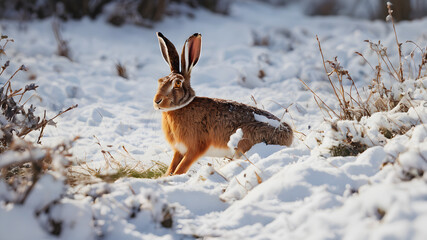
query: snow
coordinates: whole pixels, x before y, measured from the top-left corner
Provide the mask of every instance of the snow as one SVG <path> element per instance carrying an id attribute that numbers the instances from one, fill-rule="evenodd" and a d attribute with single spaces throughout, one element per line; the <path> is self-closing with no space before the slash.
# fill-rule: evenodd
<path id="1" fill-rule="evenodd" d="M 274 128 L 279 128 L 281 125 L 279 121 L 274 119 L 270 119 L 265 116 L 257 114 L 254 113 L 254 117 L 256 121 L 266 123 L 271 126 L 276 127 Z"/>
<path id="2" fill-rule="evenodd" d="M 0 233 L 8 239 L 53 239 L 56 226 L 60 226 L 59 239 L 188 239 L 194 238 L 247 239 L 424 239 L 427 234 L 427 176 L 419 172 L 427 170 L 427 108 L 426 77 L 415 80 L 412 60 L 408 58 L 403 66 L 412 66 L 404 75 L 409 78 L 402 84 L 396 82 L 393 77 L 383 73 L 384 83 L 394 94 L 408 100 L 409 110 L 401 113 L 398 108 L 364 117 L 358 122 L 332 120 L 320 111 L 311 93 L 304 88 L 299 79 L 303 80 L 331 107 L 338 110 L 338 105 L 325 75 L 316 39 L 318 34 L 326 60 L 337 56 L 343 68 L 348 69 L 363 97 L 367 97 L 374 73 L 368 64 L 353 52 L 359 51 L 374 65 L 378 59 L 364 40 L 381 41 L 395 66 L 398 58 L 394 34 L 390 24 L 383 21 L 359 20 L 340 16 L 306 17 L 298 5 L 275 7 L 255 1 L 236 1 L 231 6 L 230 16 L 212 14 L 202 9 L 194 10 L 194 17 L 170 16 L 150 29 L 127 25 L 118 28 L 106 24 L 104 19 L 69 21 L 63 24 L 63 38 L 69 42 L 73 61 L 55 55 L 56 47 L 50 19 L 24 23 L 2 20 L 0 31 L 16 40 L 5 48 L 11 65 L 0 79 L 0 84 L 21 65 L 27 66 L 28 72 L 20 72 L 12 82 L 16 89 L 35 82 L 28 79 L 30 74 L 36 75 L 37 93 L 28 103 L 37 106 L 35 114 L 52 116 L 74 104 L 80 105 L 56 119 L 57 127 L 46 126 L 41 146 L 55 146 L 59 142 L 80 136 L 71 149 L 75 161 L 87 161 L 91 167 L 104 164 L 103 150 L 108 150 L 118 159 L 130 159 L 119 151 L 124 146 L 132 157 L 130 161 L 148 165 L 154 160 L 170 164 L 173 154 L 164 137 L 161 128 L 161 113 L 153 109 L 152 102 L 157 86 L 157 80 L 169 73 L 159 49 L 155 32 L 160 31 L 173 42 L 180 51 L 186 38 L 195 32 L 203 34 L 203 47 L 200 59 L 192 71 L 192 85 L 197 95 L 238 101 L 269 111 L 296 130 L 294 143 L 289 147 L 258 144 L 240 159 L 203 158 L 193 165 L 188 174 L 154 179 L 121 179 L 113 183 L 102 182 L 68 187 L 58 172 L 50 171 L 41 177 L 24 204 L 13 203 L 19 196 L 0 180 Z M 418 20 L 399 22 L 396 26 L 400 41 L 413 40 L 421 46 L 427 46 L 426 18 Z M 368 149 L 357 156 L 332 157 L 329 149 L 349 137 L 366 145 Z M 116 76 L 114 65 L 119 61 L 128 68 L 129 80 Z M 395 131 L 402 129 L 408 130 L 390 139 L 379 132 L 380 127 Z M 10 163 L 31 153 L 26 152 L 16 155 L 6 152 L 0 157 Z M 236 130 L 228 145 L 235 148 L 244 134 Z M 415 47 L 407 42 L 403 46 L 403 56 L 408 56 Z M 274 126 L 281 123 L 254 115 L 257 120 Z M 260 38 L 268 39 L 268 46 L 256 44 L 254 33 Z M 57 170 L 65 162 L 59 156 L 54 163 Z M 37 135 L 29 135 L 26 140 L 37 140 Z M 414 59 L 421 59 L 420 53 L 416 51 Z"/>
<path id="3" fill-rule="evenodd" d="M 241 128 L 238 128 L 235 133 L 230 136 L 230 139 L 227 145 L 232 152 L 234 153 L 237 148 L 239 143 L 243 136 L 243 132 Z"/>

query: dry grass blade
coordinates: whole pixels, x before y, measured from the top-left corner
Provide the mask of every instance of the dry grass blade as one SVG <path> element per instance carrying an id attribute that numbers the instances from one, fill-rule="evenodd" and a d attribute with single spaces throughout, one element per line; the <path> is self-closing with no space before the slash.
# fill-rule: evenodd
<path id="1" fill-rule="evenodd" d="M 322 108 L 321 106 L 317 101 L 318 98 L 322 103 L 323 105 L 327 107 L 328 111 L 327 111 L 329 116 L 332 118 L 332 117 L 329 113 L 329 111 L 332 112 L 335 116 L 339 118 L 340 117 L 339 115 L 335 113 L 335 111 L 326 104 L 312 89 L 301 79 L 299 79 L 310 92 L 315 96 L 315 100 L 321 110 Z"/>
<path id="2" fill-rule="evenodd" d="M 409 40 L 407 40 L 406 43 L 411 43 L 413 44 L 420 50 L 421 54 L 421 62 L 418 66 L 418 74 L 416 78 L 417 79 L 421 78 L 422 70 L 425 65 L 427 65 L 427 46 L 425 50 L 422 49 L 418 44 L 413 41 Z M 412 51 L 411 55 L 412 55 L 413 58 L 413 52 L 415 51 Z"/>
<path id="3" fill-rule="evenodd" d="M 393 15 L 392 16 L 393 11 L 391 8 L 392 4 L 389 2 L 387 2 L 388 15 L 389 14 L 386 19 L 391 19 L 395 37 L 396 43 L 398 48 L 399 60 L 399 72 L 398 74 L 400 82 L 402 82 L 404 81 L 403 74 L 402 53 L 401 47 L 402 45 L 403 44 L 399 43 L 395 25 Z"/>
<path id="4" fill-rule="evenodd" d="M 320 41 L 317 35 L 316 34 L 316 39 L 318 43 L 319 50 L 321 54 L 323 66 L 326 73 L 329 81 L 331 85 L 335 95 L 340 104 L 341 108 L 344 108 L 344 106 L 338 94 L 337 93 L 336 88 L 332 81 L 330 77 L 330 75 L 327 70 L 324 58 L 323 52 L 321 46 Z"/>
<path id="5" fill-rule="evenodd" d="M 19 71 L 26 71 L 27 69 L 24 65 L 20 65 L 22 66 L 16 70 L 9 78 L 4 84 L 3 87 L 6 87 L 7 84 L 8 85 L 7 88 L 6 89 L 8 90 L 6 91 L 11 91 L 11 86 L 10 82 L 15 76 Z"/>
<path id="6" fill-rule="evenodd" d="M 370 63 L 364 56 L 364 55 L 359 52 L 355 51 L 357 52 L 354 53 L 362 57 L 366 63 L 370 66 L 373 71 L 375 71 L 374 67 L 370 64 Z"/>
<path id="7" fill-rule="evenodd" d="M 57 42 L 57 53 L 60 57 L 61 56 L 68 58 L 71 62 L 72 61 L 71 56 L 71 52 L 67 41 L 62 38 L 62 35 L 60 29 L 60 24 L 58 19 L 55 19 L 52 23 L 52 28 L 55 38 Z"/>
<path id="8" fill-rule="evenodd" d="M 118 76 L 119 76 L 125 79 L 129 79 L 128 73 L 127 72 L 127 68 L 121 63 L 119 62 L 115 64 L 116 71 Z"/>

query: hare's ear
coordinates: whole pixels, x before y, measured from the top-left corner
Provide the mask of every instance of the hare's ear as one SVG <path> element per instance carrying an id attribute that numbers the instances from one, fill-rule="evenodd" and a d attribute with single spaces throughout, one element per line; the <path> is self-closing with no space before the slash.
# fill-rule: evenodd
<path id="1" fill-rule="evenodd" d="M 170 67 L 172 73 L 173 72 L 178 73 L 179 71 L 179 56 L 175 47 L 162 33 L 158 32 L 157 31 L 157 36 L 158 38 L 161 51 L 164 58 Z"/>
<path id="2" fill-rule="evenodd" d="M 183 50 L 181 56 L 181 66 L 182 72 L 184 76 L 189 77 L 192 69 L 196 64 L 198 62 L 201 50 L 201 34 L 197 33 L 195 33 L 187 39 L 184 45 Z"/>

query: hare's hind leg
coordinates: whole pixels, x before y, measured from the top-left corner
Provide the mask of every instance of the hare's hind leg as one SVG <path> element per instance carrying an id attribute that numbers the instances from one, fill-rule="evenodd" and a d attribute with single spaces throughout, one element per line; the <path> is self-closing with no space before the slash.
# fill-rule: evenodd
<path id="1" fill-rule="evenodd" d="M 238 147 L 236 154 L 243 154 L 252 148 L 253 145 L 264 142 L 266 144 L 284 145 L 288 145 L 289 140 L 288 139 L 292 140 L 292 135 L 285 132 L 279 128 L 274 127 L 268 124 L 261 122 L 255 122 L 251 123 L 248 123 L 240 127 L 242 129 L 243 135 L 242 139 L 239 142 L 237 147 Z"/>
<path id="2" fill-rule="evenodd" d="M 168 176 L 172 174 L 176 169 L 179 164 L 183 158 L 183 155 L 181 154 L 177 151 L 175 151 L 174 156 L 170 165 L 168 168 L 168 169 L 165 175 Z"/>

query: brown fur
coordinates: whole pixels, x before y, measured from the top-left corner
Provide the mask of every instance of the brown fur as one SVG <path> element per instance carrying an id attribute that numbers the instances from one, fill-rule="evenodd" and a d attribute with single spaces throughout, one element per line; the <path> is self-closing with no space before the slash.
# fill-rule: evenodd
<path id="1" fill-rule="evenodd" d="M 211 147 L 226 149 L 231 136 L 240 128 L 244 134 L 238 144 L 236 152 L 242 154 L 249 150 L 253 145 L 263 142 L 269 144 L 284 145 L 288 146 L 292 143 L 293 134 L 289 124 L 283 123 L 277 128 L 266 123 L 255 120 L 254 114 L 262 115 L 270 119 L 281 121 L 269 112 L 237 102 L 203 97 L 195 97 L 194 91 L 190 85 L 190 75 L 191 69 L 197 61 L 200 53 L 201 41 L 200 35 L 196 34 L 187 39 L 189 50 L 189 63 L 182 62 L 183 74 L 174 72 L 163 78 L 159 79 L 159 88 L 154 100 L 154 108 L 165 111 L 162 114 L 162 127 L 167 140 L 174 150 L 174 156 L 166 174 L 182 174 L 188 171 L 192 164 L 205 153 Z M 160 40 L 162 52 L 166 51 L 171 52 L 170 48 L 175 47 L 168 41 L 162 40 L 169 46 L 163 46 Z M 176 144 L 183 144 L 188 151 L 181 153 Z M 184 48 L 182 59 L 185 59 Z M 167 39 L 161 34 L 162 39 Z M 164 59 L 169 63 L 168 59 Z"/>

